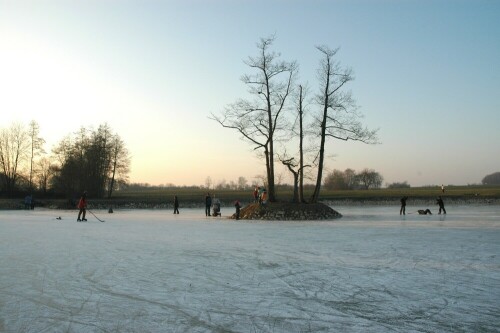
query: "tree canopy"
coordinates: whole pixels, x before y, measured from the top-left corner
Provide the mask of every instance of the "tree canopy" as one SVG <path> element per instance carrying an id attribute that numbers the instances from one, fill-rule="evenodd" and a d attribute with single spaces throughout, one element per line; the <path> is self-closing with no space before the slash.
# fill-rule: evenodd
<path id="1" fill-rule="evenodd" d="M 111 197 L 112 192 L 117 182 L 126 182 L 130 162 L 128 152 L 122 140 L 118 135 L 113 133 L 108 125 L 102 125 L 95 131 L 88 131 L 83 128 L 73 137 L 67 137 L 53 150 L 60 162 L 56 167 L 56 171 L 53 177 L 52 184 L 54 188 L 57 192 L 73 195 L 78 192 L 87 191 L 89 195 L 101 198 L 105 196 Z"/>
<path id="2" fill-rule="evenodd" d="M 49 157 L 44 149 L 45 140 L 38 135 L 40 128 L 36 122 L 32 121 L 27 128 L 21 124 L 14 123 L 8 128 L 0 128 L 0 189 L 10 195 L 16 192 L 37 190 L 43 193 L 52 192 L 71 196 L 85 190 L 95 197 L 111 196 L 117 185 L 128 181 L 130 158 L 124 142 L 107 124 L 102 125 L 96 130 L 87 130 L 83 128 L 76 134 L 66 136 L 53 150 L 53 154 Z"/>
<path id="3" fill-rule="evenodd" d="M 500 172 L 495 172 L 484 177 L 482 181 L 482 184 L 485 185 L 500 185 Z"/>

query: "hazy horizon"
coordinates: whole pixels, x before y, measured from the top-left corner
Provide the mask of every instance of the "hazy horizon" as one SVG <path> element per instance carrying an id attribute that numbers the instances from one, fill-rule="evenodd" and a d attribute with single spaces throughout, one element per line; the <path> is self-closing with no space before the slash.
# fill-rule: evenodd
<path id="1" fill-rule="evenodd" d="M 316 92 L 316 71 L 321 56 L 314 46 L 340 47 L 338 58 L 342 65 L 353 68 L 355 79 L 349 87 L 364 116 L 363 123 L 369 128 L 379 128 L 380 145 L 365 145 L 354 142 L 329 141 L 327 147 L 326 171 L 372 168 L 385 178 L 382 184 L 407 181 L 411 186 L 479 184 L 486 175 L 500 171 L 499 143 L 500 101 L 497 96 L 500 89 L 500 20 L 500 2 L 483 0 L 403 1 L 340 0 L 244 1 L 210 0 L 168 1 L 0 1 L 0 91 L 1 129 L 17 122 L 27 125 L 31 120 L 38 121 L 47 152 L 62 139 L 83 127 L 95 129 L 106 122 L 124 141 L 132 157 L 130 181 L 134 183 L 189 185 L 203 185 L 209 176 L 215 184 L 225 179 L 228 183 L 243 175 L 250 183 L 266 173 L 263 161 L 257 158 L 252 146 L 239 139 L 239 135 L 208 119 L 210 113 L 220 113 L 226 105 L 249 95 L 239 77 L 252 72 L 242 61 L 257 54 L 256 42 L 261 38 L 275 34 L 274 51 L 281 53 L 282 60 L 296 60 L 300 66 L 300 82 L 309 84 L 312 93 Z M 291 183 L 291 173 L 279 166 L 284 182 Z"/>

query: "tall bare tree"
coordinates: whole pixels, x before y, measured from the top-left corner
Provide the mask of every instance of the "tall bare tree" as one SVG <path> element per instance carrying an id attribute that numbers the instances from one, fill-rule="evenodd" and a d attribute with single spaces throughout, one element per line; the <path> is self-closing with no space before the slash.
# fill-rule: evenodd
<path id="1" fill-rule="evenodd" d="M 305 202 L 304 194 L 303 190 L 304 186 L 303 187 L 304 177 L 304 168 L 311 165 L 304 165 L 304 138 L 305 134 L 304 127 L 304 110 L 305 106 L 304 103 L 306 94 L 304 89 L 302 85 L 299 85 L 298 108 L 299 131 L 298 136 L 299 134 L 299 168 L 298 173 L 299 171 L 298 180 L 299 181 L 298 188 L 298 201 L 301 203 Z"/>
<path id="2" fill-rule="evenodd" d="M 40 128 L 37 122 L 33 120 L 29 124 L 28 134 L 30 141 L 31 150 L 30 157 L 30 164 L 29 185 L 29 189 L 31 192 L 33 185 L 33 178 L 35 162 L 35 157 L 43 153 L 44 153 L 43 145 L 45 144 L 45 140 L 39 136 L 40 132 Z"/>
<path id="3" fill-rule="evenodd" d="M 245 75 L 240 79 L 249 87 L 249 93 L 253 96 L 253 100 L 241 99 L 227 106 L 221 116 L 212 115 L 210 118 L 216 121 L 224 127 L 233 129 L 240 133 L 241 137 L 254 146 L 254 150 L 262 150 L 265 158 L 269 201 L 276 201 L 275 184 L 275 170 L 274 166 L 275 146 L 278 131 L 282 130 L 282 120 L 287 100 L 291 93 L 294 76 L 298 68 L 295 62 L 279 61 L 279 54 L 270 50 L 275 37 L 261 38 L 257 46 L 259 54 L 255 57 L 249 57 L 245 64 L 256 72 L 251 75 Z"/>
<path id="4" fill-rule="evenodd" d="M 111 171 L 109 177 L 108 198 L 111 198 L 112 193 L 115 187 L 115 181 L 123 182 L 127 182 L 129 170 L 130 161 L 130 157 L 127 149 L 126 149 L 124 141 L 116 134 L 115 134 L 112 139 L 110 150 L 110 157 Z"/>
<path id="5" fill-rule="evenodd" d="M 293 184 L 294 189 L 293 202 L 301 203 L 305 202 L 303 191 L 304 169 L 312 165 L 304 165 L 304 140 L 305 136 L 304 123 L 304 118 L 305 98 L 307 89 L 306 89 L 301 85 L 298 86 L 296 107 L 297 109 L 297 117 L 291 128 L 291 136 L 299 138 L 299 144 L 298 161 L 293 157 L 288 156 L 285 148 L 283 154 L 279 154 L 278 157 L 282 164 L 287 167 L 292 174 L 294 179 Z"/>
<path id="6" fill-rule="evenodd" d="M 346 141 L 350 140 L 359 141 L 366 143 L 377 143 L 377 130 L 370 130 L 362 126 L 360 119 L 363 115 L 359 112 L 350 92 L 345 89 L 346 84 L 353 80 L 352 70 L 341 66 L 340 62 L 334 59 L 339 49 L 333 50 L 325 46 L 319 46 L 315 47 L 322 53 L 322 58 L 318 72 L 318 76 L 320 87 L 320 91 L 316 99 L 321 108 L 321 113 L 317 120 L 319 124 L 319 136 L 320 140 L 318 158 L 318 165 L 315 188 L 310 202 L 317 202 L 321 187 L 325 154 L 325 145 L 327 138 L 331 138 Z"/>
<path id="7" fill-rule="evenodd" d="M 87 181 L 88 189 L 96 195 L 101 198 L 105 196 L 108 183 L 108 179 L 111 169 L 111 149 L 113 137 L 112 131 L 108 124 L 104 124 L 99 126 L 97 130 L 92 133 L 90 139 L 90 144 L 86 153 L 87 155 L 87 164 L 89 172 L 91 176 Z"/>

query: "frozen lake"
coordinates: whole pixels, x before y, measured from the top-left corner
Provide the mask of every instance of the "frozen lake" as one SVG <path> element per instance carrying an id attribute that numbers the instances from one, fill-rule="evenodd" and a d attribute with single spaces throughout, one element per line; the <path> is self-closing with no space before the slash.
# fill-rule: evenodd
<path id="1" fill-rule="evenodd" d="M 342 219 L 326 222 L 248 222 L 205 217 L 203 209 L 181 209 L 179 216 L 168 210 L 105 211 L 93 211 L 106 222 L 101 223 L 88 213 L 88 222 L 76 223 L 77 211 L 36 210 L 32 211 L 0 211 L 0 332 L 320 332 L 500 332 L 500 206 L 447 206 L 448 215 L 421 216 L 414 214 L 399 217 L 399 206 L 333 207 L 344 215 Z M 233 214 L 233 209 L 223 208 L 223 215 Z"/>

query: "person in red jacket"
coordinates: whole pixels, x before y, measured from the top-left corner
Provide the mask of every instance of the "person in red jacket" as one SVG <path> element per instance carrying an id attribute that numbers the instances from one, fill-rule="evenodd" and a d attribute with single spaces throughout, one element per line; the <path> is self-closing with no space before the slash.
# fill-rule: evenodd
<path id="1" fill-rule="evenodd" d="M 77 221 L 87 221 L 86 217 L 85 219 L 86 214 L 87 202 L 86 197 L 87 193 L 85 192 L 84 192 L 81 197 L 78 203 L 77 207 L 79 210 Z M 82 217 L 82 219 L 79 218 Z"/>

